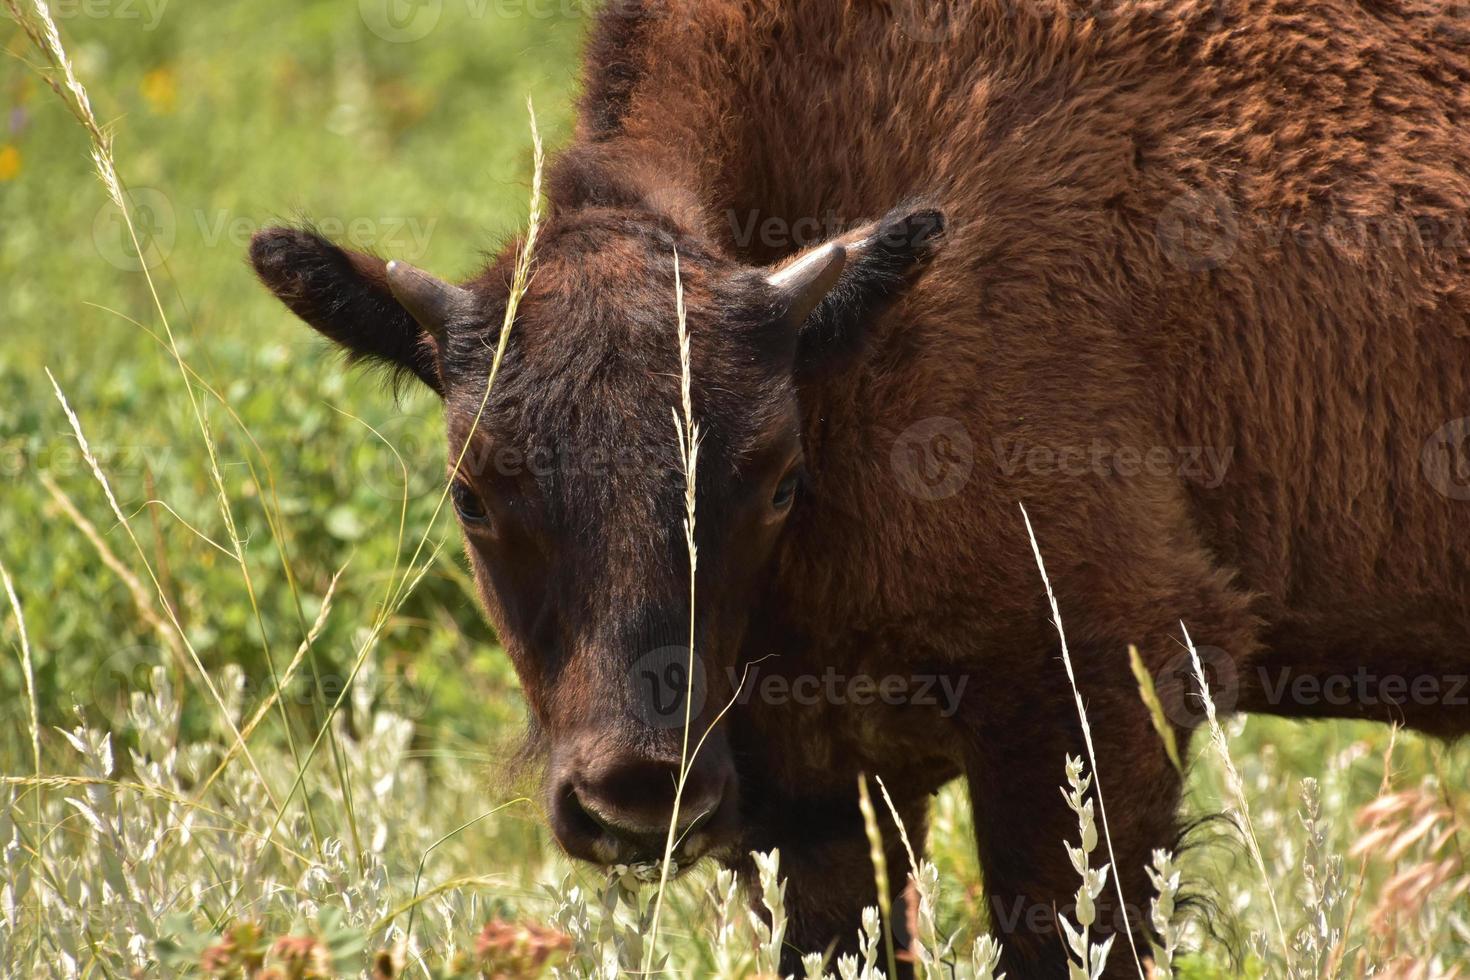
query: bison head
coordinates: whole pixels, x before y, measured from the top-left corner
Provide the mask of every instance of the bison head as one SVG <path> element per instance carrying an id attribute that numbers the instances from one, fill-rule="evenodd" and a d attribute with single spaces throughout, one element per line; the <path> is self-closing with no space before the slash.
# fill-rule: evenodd
<path id="1" fill-rule="evenodd" d="M 738 687 L 746 626 L 790 523 L 806 513 L 801 408 L 803 387 L 860 350 L 864 327 L 908 284 L 935 246 L 944 224 L 937 211 L 909 207 L 771 267 L 748 266 L 656 208 L 626 206 L 584 206 L 550 216 L 534 250 L 534 274 L 521 301 L 495 383 L 486 391 L 509 298 L 516 245 L 471 281 L 455 286 L 402 264 L 342 249 L 308 230 L 275 228 L 256 235 L 250 257 L 261 279 L 295 314 L 356 357 L 380 361 L 414 375 L 442 397 L 446 413 L 450 488 L 481 598 L 519 673 L 547 765 L 547 806 L 556 836 L 572 855 L 605 864 L 645 862 L 662 855 L 684 748 L 686 711 L 693 759 L 680 806 L 678 864 L 735 846 L 739 821 L 736 773 L 723 727 L 713 724 Z M 677 252 L 691 338 L 693 411 L 703 437 L 697 463 L 697 659 L 689 656 L 691 584 L 684 532 L 685 484 L 672 412 L 681 402 L 681 371 L 675 309 Z"/>

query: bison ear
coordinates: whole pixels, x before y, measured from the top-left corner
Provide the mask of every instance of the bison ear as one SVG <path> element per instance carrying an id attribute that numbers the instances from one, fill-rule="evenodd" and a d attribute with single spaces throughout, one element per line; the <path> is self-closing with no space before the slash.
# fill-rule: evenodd
<path id="1" fill-rule="evenodd" d="M 946 218 L 939 209 L 903 205 L 878 220 L 812 250 L 767 278 L 779 288 L 782 276 L 803 288 L 787 291 L 788 324 L 798 331 L 796 358 L 798 380 L 827 373 L 847 361 L 861 349 L 869 325 L 905 293 L 938 250 L 946 229 Z"/>
<path id="2" fill-rule="evenodd" d="M 261 281 L 298 317 L 344 349 L 352 359 L 373 362 L 413 374 L 442 396 L 444 387 L 440 363 L 441 344 L 448 321 L 468 307 L 472 296 L 461 288 L 443 283 L 412 267 L 339 247 L 309 230 L 274 227 L 255 234 L 250 247 L 250 259 Z"/>

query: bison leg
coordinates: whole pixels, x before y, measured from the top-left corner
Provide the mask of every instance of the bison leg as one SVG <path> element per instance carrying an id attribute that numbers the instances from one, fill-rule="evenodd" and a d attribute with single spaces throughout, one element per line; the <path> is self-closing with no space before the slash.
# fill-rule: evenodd
<path id="1" fill-rule="evenodd" d="M 1065 757 L 1088 759 L 1070 690 L 1062 678 L 1058 687 L 1016 693 L 1035 725 L 1016 713 L 978 730 L 966 771 L 993 935 L 1004 945 L 1003 967 L 1011 979 L 1066 977 L 1068 953 L 1057 919 L 1060 914 L 1076 925 L 1075 894 L 1081 880 L 1068 858 L 1063 842 L 1079 843 L 1079 826 L 1058 788 L 1065 786 Z M 1097 812 L 1098 845 L 1090 857 L 1093 868 L 1110 861 L 1097 796 L 1099 778 L 1117 864 L 1110 870 L 1107 887 L 1099 898 L 1091 936 L 1095 943 L 1130 926 L 1142 953 L 1151 889 L 1145 870 L 1153 849 L 1174 845 L 1181 780 L 1167 758 L 1136 691 L 1119 686 L 1110 691 L 1093 690 L 1086 704 L 1099 768 L 1089 792 Z M 1137 975 L 1127 935 L 1117 935 L 1105 977 Z M 1126 902 L 1120 910 L 1116 884 L 1120 883 Z M 1126 678 L 1128 667 L 1116 664 Z"/>
<path id="2" fill-rule="evenodd" d="M 769 815 L 755 838 L 759 850 L 781 849 L 781 875 L 786 881 L 785 902 L 788 922 L 781 967 L 782 975 L 804 976 L 800 961 L 802 954 L 831 951 L 830 963 L 842 954 L 857 953 L 862 909 L 878 905 L 873 863 L 855 788 L 851 794 L 817 800 L 788 800 L 769 808 Z M 889 872 L 892 919 L 900 978 L 912 977 L 912 966 L 906 963 L 907 929 L 905 886 L 909 869 L 908 858 L 889 812 L 873 787 Z M 927 796 L 913 801 L 899 801 L 898 806 L 916 853 L 922 853 L 927 833 Z M 741 873 L 758 912 L 764 916 L 752 861 L 741 864 Z"/>

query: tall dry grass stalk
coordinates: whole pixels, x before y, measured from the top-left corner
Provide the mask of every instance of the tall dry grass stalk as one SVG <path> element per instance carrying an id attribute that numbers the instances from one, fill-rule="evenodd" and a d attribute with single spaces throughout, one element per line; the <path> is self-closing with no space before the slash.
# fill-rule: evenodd
<path id="1" fill-rule="evenodd" d="M 39 777 L 42 773 L 40 751 L 38 709 L 32 652 L 23 609 L 11 576 L 3 561 L 0 559 L 0 582 L 3 586 L 16 622 L 21 666 L 27 699 L 29 732 L 35 775 Z"/>
<path id="2" fill-rule="evenodd" d="M 676 248 L 673 253 L 676 322 L 680 365 L 681 406 L 671 408 L 684 480 L 685 519 L 684 526 L 689 575 L 688 655 L 686 665 L 685 717 L 682 734 L 680 768 L 662 857 L 654 907 L 650 940 L 645 953 L 644 970 L 649 971 L 655 953 L 678 828 L 683 794 L 692 762 L 688 744 L 692 719 L 695 663 L 697 546 L 695 542 L 697 467 L 701 436 L 692 406 L 692 355 L 679 256 Z"/>
<path id="3" fill-rule="evenodd" d="M 43 776 L 40 750 L 40 732 L 33 660 L 28 631 L 21 602 L 16 592 L 12 578 L 2 559 L 0 562 L 0 579 L 12 610 L 16 624 L 21 665 L 27 699 L 29 736 L 34 774 L 38 781 Z M 29 789 L 34 793 L 33 806 L 34 832 L 39 834 L 44 822 L 44 811 L 43 790 L 39 784 Z M 41 859 L 39 848 L 33 851 L 28 863 L 33 870 Z M 33 950 L 31 968 L 35 970 L 37 950 Z"/>
<path id="4" fill-rule="evenodd" d="M 1226 773 L 1226 782 L 1234 798 L 1236 807 L 1244 824 L 1248 848 L 1260 875 L 1268 897 L 1284 962 L 1291 962 L 1291 947 L 1287 940 L 1270 874 L 1267 870 L 1251 816 L 1244 783 L 1229 751 L 1228 740 L 1218 720 L 1216 709 L 1199 656 L 1185 625 L 1182 621 L 1181 628 L 1201 692 L 1211 741 L 1216 748 Z"/>
<path id="5" fill-rule="evenodd" d="M 1140 977 L 1146 977 L 1129 918 L 1127 901 L 1122 889 L 1122 875 L 1116 872 L 1119 866 L 1114 852 L 1101 783 L 1101 779 L 1090 726 L 1083 701 L 1076 680 L 1058 604 L 1048 577 L 1037 539 L 1024 505 L 1020 505 L 1021 511 L 1035 559 L 1043 582 L 1053 617 L 1053 623 L 1059 636 L 1062 657 L 1067 678 L 1072 691 L 1082 731 L 1110 863 L 1114 870 L 1113 881 L 1120 905 L 1120 910 L 1131 951 Z"/>
<path id="6" fill-rule="evenodd" d="M 1128 650 L 1130 669 L 1135 679 L 1141 699 L 1148 710 L 1151 723 L 1162 743 L 1168 758 L 1175 769 L 1182 776 L 1185 772 L 1174 731 L 1157 693 L 1153 678 L 1143 661 L 1136 647 L 1130 643 Z"/>
<path id="7" fill-rule="evenodd" d="M 31 0 L 31 11 L 24 9 L 17 0 L 4 0 L 5 5 L 37 51 L 43 56 L 51 73 L 42 72 L 43 78 L 87 131 L 91 142 L 94 165 L 113 203 L 126 214 L 121 183 L 118 179 L 112 154 L 112 137 L 97 123 L 87 91 L 78 80 L 72 63 L 62 43 L 56 25 L 44 0 Z M 55 75 L 61 75 L 59 83 Z"/>
<path id="8" fill-rule="evenodd" d="M 915 965 L 915 975 L 923 980 L 994 980 L 1002 952 L 1002 946 L 986 932 L 976 936 L 969 950 L 968 961 L 964 955 L 955 953 L 960 931 L 946 936 L 939 927 L 940 872 L 934 863 L 915 851 L 904 821 L 881 777 L 874 775 L 880 792 L 896 826 L 911 869 L 906 897 L 913 903 L 907 909 L 909 944 L 908 951 Z M 839 959 L 839 974 L 846 980 L 850 974 L 842 971 Z M 810 971 L 809 976 L 822 976 L 817 971 Z M 874 831 L 869 828 L 870 840 Z"/>

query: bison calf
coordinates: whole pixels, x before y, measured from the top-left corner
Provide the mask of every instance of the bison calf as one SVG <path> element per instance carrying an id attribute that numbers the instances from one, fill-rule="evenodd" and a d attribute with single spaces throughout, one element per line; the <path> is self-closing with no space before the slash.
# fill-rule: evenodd
<path id="1" fill-rule="evenodd" d="M 1470 535 L 1470 281 L 1464 219 L 1470 208 L 1470 32 L 1459 8 L 1351 0 L 1131 0 L 1101 7 L 1062 0 L 709 0 L 673 4 L 619 0 L 602 12 L 589 39 L 578 132 L 552 166 L 535 267 L 495 387 L 485 392 L 518 244 L 459 286 L 289 228 L 261 232 L 250 253 L 261 279 L 299 316 L 352 354 L 408 371 L 443 397 L 453 498 L 483 603 L 517 667 L 546 765 L 546 811 L 568 853 L 600 864 L 648 862 L 663 852 L 687 715 L 704 742 L 688 778 L 675 860 L 741 863 L 752 849 L 783 849 L 794 950 L 848 949 L 875 886 L 855 795 L 858 773 L 882 775 L 913 836 L 922 838 L 927 797 L 952 778 L 968 781 L 994 929 L 1011 978 L 1063 976 L 1066 958 L 1054 921 L 1078 883 L 1061 844 L 1076 828 L 1057 788 L 1082 736 L 1017 502 L 1034 520 L 1067 627 L 1110 807 L 1117 877 L 1141 929 L 1150 850 L 1173 842 L 1180 785 L 1133 684 L 1126 649 L 1138 646 L 1182 739 L 1200 720 L 1181 639 L 1187 623 L 1226 710 L 1381 718 L 1445 735 L 1465 733 Z M 684 480 L 669 411 L 681 401 L 674 309 L 677 252 L 692 338 L 693 409 L 699 423 L 695 676 L 687 675 L 691 588 L 682 527 Z M 1108 975 L 1133 973 L 1131 955 L 1118 943 Z M 1110 888 L 1098 927 L 1121 927 Z"/>

